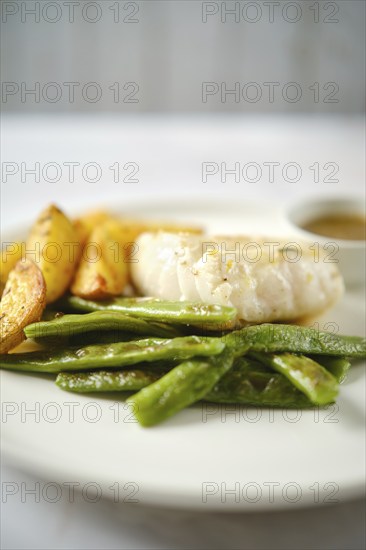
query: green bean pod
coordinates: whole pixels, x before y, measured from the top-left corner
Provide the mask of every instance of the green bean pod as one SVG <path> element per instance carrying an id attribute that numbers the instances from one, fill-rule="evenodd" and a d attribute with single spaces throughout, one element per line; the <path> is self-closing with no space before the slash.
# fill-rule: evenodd
<path id="1" fill-rule="evenodd" d="M 179 338 L 169 339 L 147 339 L 109 344 L 92 345 L 80 348 L 74 348 L 48 349 L 26 353 L 0 355 L 0 368 L 16 371 L 55 373 L 70 371 L 82 371 L 95 369 L 120 368 L 143 362 L 149 362 L 165 360 L 181 361 L 198 355 L 209 356 L 221 353 L 225 346 L 218 338 L 201 338 L 193 336 Z"/>
<path id="2" fill-rule="evenodd" d="M 343 357 L 325 356 L 318 355 L 314 355 L 310 358 L 327 369 L 336 379 L 338 383 L 342 383 L 346 379 L 347 373 L 351 365 L 350 361 Z"/>
<path id="3" fill-rule="evenodd" d="M 202 399 L 210 402 L 248 405 L 265 407 L 308 408 L 313 406 L 310 400 L 281 374 L 272 371 L 253 359 L 244 357 L 235 360 L 233 368 L 222 377 L 219 381 Z M 98 371 L 78 373 L 61 373 L 57 376 L 56 383 L 63 390 L 79 393 L 100 392 L 114 392 L 137 391 L 155 382 L 176 365 L 172 364 L 153 363 L 143 368 L 139 365 L 138 369 L 115 371 Z"/>
<path id="4" fill-rule="evenodd" d="M 86 312 L 99 311 L 115 311 L 150 321 L 157 321 L 165 323 L 209 325 L 221 327 L 230 326 L 235 319 L 237 313 L 235 308 L 226 306 L 204 304 L 204 303 L 164 301 L 152 298 L 132 298 L 116 297 L 109 300 L 99 301 L 90 301 L 74 296 L 66 296 L 59 304 L 60 310 Z"/>
<path id="5" fill-rule="evenodd" d="M 155 425 L 165 420 L 186 407 L 200 400 L 206 395 L 225 373 L 229 371 L 233 363 L 233 354 L 226 348 L 221 354 L 211 358 L 196 358 L 182 363 L 170 371 L 161 378 L 132 396 L 127 400 L 134 403 L 134 413 L 139 423 L 145 427 Z"/>
<path id="6" fill-rule="evenodd" d="M 51 338 L 56 339 L 70 338 L 76 335 L 83 335 L 90 332 L 110 331 L 113 332 L 125 332 L 140 335 L 145 337 L 150 336 L 165 338 L 172 338 L 180 335 L 179 331 L 173 327 L 163 323 L 148 322 L 142 319 L 126 315 L 116 311 L 99 311 L 86 314 L 76 314 L 62 315 L 48 321 L 42 321 L 28 325 L 24 330 L 27 337 L 40 341 Z"/>
<path id="7" fill-rule="evenodd" d="M 322 332 L 312 328 L 293 325 L 275 324 L 263 324 L 243 328 L 223 336 L 223 340 L 234 352 L 239 357 L 249 347 L 251 351 L 268 353 L 289 352 L 308 355 L 325 355 L 347 357 L 366 357 L 366 342 L 365 338 L 359 337 L 353 337 L 337 335 L 332 333 Z"/>
<path id="8" fill-rule="evenodd" d="M 204 401 L 219 403 L 237 404 L 253 406 L 268 407 L 298 408 L 299 409 L 313 407 L 312 402 L 288 380 L 283 375 L 265 367 L 260 363 L 252 358 L 243 357 L 235 360 L 234 367 L 204 396 Z"/>
<path id="9" fill-rule="evenodd" d="M 137 391 L 151 384 L 160 378 L 163 374 L 157 370 L 151 370 L 133 369 L 135 370 L 113 371 L 101 371 L 77 373 L 61 373 L 57 375 L 56 384 L 63 390 L 80 393 L 99 392 L 132 391 Z"/>
<path id="10" fill-rule="evenodd" d="M 304 393 L 313 404 L 318 405 L 325 405 L 333 402 L 338 394 L 338 383 L 335 377 L 325 368 L 308 357 L 288 353 L 276 354 L 253 353 L 253 356 L 259 361 L 284 375 L 297 389 Z"/>

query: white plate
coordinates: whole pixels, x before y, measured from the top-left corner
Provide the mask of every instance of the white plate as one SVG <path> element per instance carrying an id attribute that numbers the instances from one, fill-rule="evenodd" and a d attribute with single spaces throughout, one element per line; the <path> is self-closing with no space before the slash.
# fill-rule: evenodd
<path id="1" fill-rule="evenodd" d="M 46 482 L 56 482 L 59 490 L 68 491 L 68 483 L 74 483 L 93 499 L 93 486 L 105 497 L 116 498 L 117 486 L 120 500 L 168 506 L 228 511 L 276 509 L 343 501 L 363 494 L 365 479 L 365 365 L 359 362 L 354 366 L 341 390 L 337 404 L 325 410 L 291 411 L 205 405 L 195 405 L 157 428 L 143 429 L 135 423 L 130 408 L 115 394 L 105 398 L 64 393 L 52 383 L 52 377 L 1 372 L 2 422 L 2 453 L 19 466 L 31 470 L 46 481 L 41 488 L 47 490 Z M 258 205 L 209 203 L 205 202 L 131 205 L 129 212 L 143 216 L 153 211 L 155 217 L 203 222 L 214 232 L 246 232 L 284 234 L 287 226 L 280 213 Z M 347 294 L 340 304 L 318 320 L 320 329 L 338 327 L 341 333 L 363 335 L 365 330 L 364 300 L 360 290 Z M 49 495 L 43 498 L 54 499 L 56 488 L 49 485 Z M 74 421 L 69 413 L 73 407 Z M 96 413 L 100 417 L 93 422 Z"/>

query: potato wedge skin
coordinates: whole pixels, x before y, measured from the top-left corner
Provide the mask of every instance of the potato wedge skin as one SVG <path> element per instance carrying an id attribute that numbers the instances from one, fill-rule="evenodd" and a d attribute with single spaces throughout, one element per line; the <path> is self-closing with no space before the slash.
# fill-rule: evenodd
<path id="1" fill-rule="evenodd" d="M 50 205 L 41 214 L 32 228 L 26 243 L 26 257 L 31 259 L 35 258 L 34 250 L 40 250 L 36 255 L 36 261 L 43 274 L 46 283 L 47 291 L 47 303 L 53 302 L 62 296 L 69 287 L 74 275 L 76 267 L 80 254 L 80 247 L 79 236 L 72 222 L 65 216 L 63 212 L 54 205 Z"/>
<path id="2" fill-rule="evenodd" d="M 99 300 L 112 296 L 121 295 L 128 281 L 128 268 L 125 258 L 123 248 L 120 241 L 120 231 L 113 221 L 108 221 L 94 228 L 89 237 L 84 249 L 82 258 L 76 272 L 75 277 L 71 287 L 71 292 L 75 295 L 88 299 Z M 91 255 L 95 256 L 90 259 Z"/>
<path id="3" fill-rule="evenodd" d="M 9 275 L 2 297 L 0 304 L 0 353 L 6 353 L 15 347 L 25 339 L 25 335 L 23 329 L 29 324 L 39 321 L 46 304 L 46 284 L 41 271 L 35 263 L 28 259 L 19 260 Z"/>
<path id="4" fill-rule="evenodd" d="M 0 292 L 2 292 L 4 288 L 10 272 L 21 258 L 25 247 L 24 243 L 18 242 L 9 243 L 9 246 L 4 247 L 1 251 L 0 260 Z"/>

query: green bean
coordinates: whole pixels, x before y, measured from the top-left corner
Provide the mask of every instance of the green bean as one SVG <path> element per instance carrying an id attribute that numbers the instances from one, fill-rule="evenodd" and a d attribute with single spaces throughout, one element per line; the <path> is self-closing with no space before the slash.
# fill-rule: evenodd
<path id="1" fill-rule="evenodd" d="M 93 345 L 80 348 L 64 348 L 53 350 L 48 349 L 26 353 L 0 355 L 0 368 L 17 371 L 56 373 L 67 371 L 81 371 L 93 369 L 118 368 L 145 362 L 150 362 L 158 360 L 171 360 L 178 361 L 199 355 L 206 356 L 219 354 L 226 346 L 216 338 L 201 338 L 193 336 L 179 338 L 169 339 L 147 339 L 103 345 Z"/>
<path id="2" fill-rule="evenodd" d="M 320 405 L 324 405 L 333 402 L 338 393 L 338 383 L 335 377 L 326 369 L 311 359 L 302 355 L 296 355 L 288 353 L 276 354 L 253 353 L 254 358 L 266 365 L 281 373 L 297 388 L 306 395 L 313 404 Z"/>
<path id="3" fill-rule="evenodd" d="M 202 324 L 224 326 L 231 323 L 235 318 L 237 313 L 235 308 L 231 307 L 216 305 L 210 305 L 202 303 L 162 301 L 154 298 L 132 298 L 116 297 L 112 299 L 103 301 L 90 301 L 74 296 L 67 296 L 59 303 L 59 307 L 63 310 L 68 311 L 80 311 L 84 312 L 101 311 L 117 311 L 147 320 L 153 320 L 166 323 L 187 324 Z"/>
<path id="4" fill-rule="evenodd" d="M 141 339 L 141 335 L 134 334 L 122 331 L 114 330 L 115 331 L 102 332 L 91 332 L 84 334 L 78 334 L 70 336 L 69 338 L 65 337 L 56 337 L 42 338 L 41 343 L 45 342 L 47 346 L 51 345 L 56 346 L 66 347 L 66 345 L 70 347 L 82 347 L 90 345 L 105 344 L 109 344 L 123 342 L 129 342 Z"/>
<path id="5" fill-rule="evenodd" d="M 226 348 L 221 354 L 211 358 L 197 358 L 182 363 L 170 371 L 157 381 L 146 387 L 127 400 L 135 405 L 134 414 L 141 426 L 154 426 L 204 397 L 225 373 L 229 371 L 233 363 L 233 354 Z"/>
<path id="6" fill-rule="evenodd" d="M 243 357 L 235 360 L 233 368 L 222 377 L 207 394 L 201 398 L 205 401 L 216 403 L 225 403 L 267 407 L 273 407 L 296 408 L 300 409 L 312 407 L 313 403 L 282 374 L 276 372 L 250 357 Z M 142 369 L 119 371 L 101 371 L 81 373 L 62 373 L 57 376 L 56 384 L 64 390 L 81 393 L 94 392 L 124 391 L 139 390 L 155 382 L 175 366 L 168 363 L 153 363 Z"/>
<path id="7" fill-rule="evenodd" d="M 235 360 L 234 366 L 204 397 L 204 401 L 219 403 L 227 403 L 266 407 L 303 408 L 308 408 L 313 406 L 310 400 L 280 373 L 274 372 L 251 358 L 243 357 Z"/>
<path id="8" fill-rule="evenodd" d="M 366 357 L 366 339 L 359 337 L 352 337 L 337 335 L 332 333 L 322 332 L 312 328 L 293 325 L 273 324 L 263 324 L 254 326 L 246 327 L 240 330 L 231 332 L 222 338 L 226 343 L 234 352 L 239 357 L 242 353 L 242 347 L 245 351 L 249 345 L 251 351 L 272 353 L 277 352 L 289 352 L 314 355 L 331 355 L 347 357 Z"/>
<path id="9" fill-rule="evenodd" d="M 71 337 L 75 335 L 82 335 L 89 332 L 112 331 L 124 331 L 145 336 L 153 336 L 165 338 L 175 337 L 180 335 L 176 329 L 166 324 L 150 322 L 114 311 L 100 311 L 87 314 L 80 314 L 62 315 L 52 320 L 39 322 L 28 325 L 24 330 L 27 337 L 39 340 L 52 337 L 57 338 Z"/>
<path id="10" fill-rule="evenodd" d="M 145 387 L 159 379 L 163 374 L 159 371 L 135 369 L 136 370 L 114 371 L 101 371 L 81 373 L 61 373 L 57 375 L 56 384 L 63 390 L 81 393 L 96 392 L 127 391 L 137 391 Z"/>
<path id="11" fill-rule="evenodd" d="M 236 359 L 233 368 L 222 377 L 219 381 L 202 399 L 209 402 L 238 404 L 267 407 L 308 408 L 314 406 L 307 397 L 293 386 L 283 375 L 272 371 L 253 359 L 244 357 Z M 143 369 L 139 366 L 139 370 L 109 371 L 100 371 L 80 373 L 62 373 L 57 376 L 56 384 L 64 390 L 80 393 L 97 392 L 113 392 L 137 391 L 153 383 L 164 375 L 173 366 L 159 363 L 157 368 L 155 363 Z"/>
<path id="12" fill-rule="evenodd" d="M 314 355 L 310 357 L 312 359 L 327 369 L 336 379 L 338 383 L 342 383 L 345 379 L 351 364 L 346 358 L 340 357 L 322 356 Z"/>

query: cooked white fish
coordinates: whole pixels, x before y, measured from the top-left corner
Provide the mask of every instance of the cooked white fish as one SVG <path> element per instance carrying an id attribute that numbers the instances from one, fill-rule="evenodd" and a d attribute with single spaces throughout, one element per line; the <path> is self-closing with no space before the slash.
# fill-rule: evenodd
<path id="1" fill-rule="evenodd" d="M 311 316 L 329 307 L 343 294 L 343 281 L 336 263 L 327 262 L 324 256 L 316 257 L 316 250 L 310 248 L 311 244 L 288 245 L 273 238 L 243 237 L 208 237 L 182 233 L 178 234 L 161 232 L 142 234 L 137 241 L 138 249 L 138 261 L 131 264 L 133 282 L 141 294 L 158 298 L 179 301 L 201 301 L 207 303 L 234 306 L 238 312 L 238 321 L 245 323 L 258 323 L 278 321 L 288 321 Z"/>

